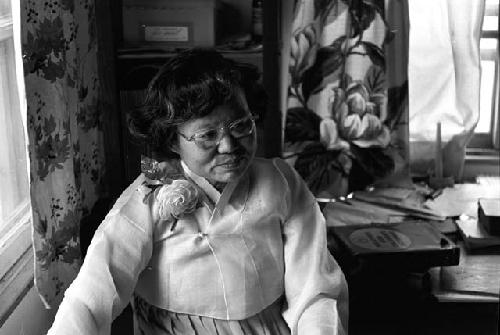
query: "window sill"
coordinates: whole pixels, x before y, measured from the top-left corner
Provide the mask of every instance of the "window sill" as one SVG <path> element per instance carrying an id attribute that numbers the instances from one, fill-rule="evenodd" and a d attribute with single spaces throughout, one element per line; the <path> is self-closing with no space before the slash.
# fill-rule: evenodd
<path id="1" fill-rule="evenodd" d="M 0 303 L 0 328 L 34 284 L 34 266 L 33 268 L 34 256 L 31 241 L 31 211 L 28 211 L 21 220 L 0 239 Z"/>
<path id="2" fill-rule="evenodd" d="M 500 150 L 492 148 L 482 148 L 478 147 L 476 148 L 472 147 L 468 147 L 466 150 L 466 157 L 469 158 L 473 159 L 480 156 L 483 157 L 491 157 L 492 159 L 496 159 L 498 160 L 500 156 Z"/>
<path id="3" fill-rule="evenodd" d="M 0 300 L 3 304 L 0 304 L 0 327 L 1 327 L 24 297 L 33 286 L 34 284 L 33 255 L 32 248 L 29 248 L 21 257 L 14 267 L 0 280 Z"/>
<path id="4" fill-rule="evenodd" d="M 464 179 L 469 180 L 467 179 L 474 180 L 478 176 L 486 175 L 493 176 L 500 176 L 500 151 L 492 149 L 467 149 L 465 161 L 464 172 Z"/>

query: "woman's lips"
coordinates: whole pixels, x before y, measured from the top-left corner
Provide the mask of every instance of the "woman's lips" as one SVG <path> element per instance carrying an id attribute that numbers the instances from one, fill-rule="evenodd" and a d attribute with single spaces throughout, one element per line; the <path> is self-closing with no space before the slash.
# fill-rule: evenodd
<path id="1" fill-rule="evenodd" d="M 233 159 L 227 160 L 223 162 L 218 163 L 216 166 L 228 169 L 234 169 L 240 167 L 240 166 L 244 160 L 245 157 L 244 156 L 240 156 Z"/>

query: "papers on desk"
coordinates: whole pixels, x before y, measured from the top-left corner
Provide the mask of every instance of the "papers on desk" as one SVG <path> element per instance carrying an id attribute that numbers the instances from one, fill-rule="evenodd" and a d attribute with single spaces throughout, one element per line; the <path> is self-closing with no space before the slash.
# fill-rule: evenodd
<path id="1" fill-rule="evenodd" d="M 402 222 L 410 218 L 416 218 L 434 221 L 442 221 L 446 218 L 433 210 L 422 206 L 423 201 L 419 197 L 414 189 L 394 188 L 374 188 L 367 191 L 355 191 L 350 198 L 343 201 L 334 201 L 327 204 L 323 210 L 326 220 L 327 226 L 331 227 L 353 225 L 380 223 L 395 223 Z"/>
<path id="2" fill-rule="evenodd" d="M 432 200 L 426 201 L 424 205 L 428 208 L 444 216 L 453 217 L 457 217 L 463 214 L 473 217 L 477 217 L 477 205 L 478 199 L 483 198 L 487 199 L 496 198 L 500 198 L 500 185 L 497 179 L 488 178 L 487 181 L 480 178 L 478 183 L 462 184 L 455 184 L 454 187 L 445 188 L 440 196 Z"/>
<path id="3" fill-rule="evenodd" d="M 500 236 L 490 235 L 478 221 L 476 218 L 463 215 L 456 222 L 459 231 L 464 241 L 465 246 L 469 250 L 475 250 L 485 248 L 500 247 Z"/>

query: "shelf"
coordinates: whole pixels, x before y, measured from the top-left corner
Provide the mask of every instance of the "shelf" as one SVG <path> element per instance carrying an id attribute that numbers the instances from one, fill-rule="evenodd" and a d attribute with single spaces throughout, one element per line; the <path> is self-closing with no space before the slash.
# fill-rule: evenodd
<path id="1" fill-rule="evenodd" d="M 117 56 L 118 60 L 153 60 L 168 59 L 177 53 L 174 51 L 167 51 L 159 49 L 130 48 L 126 49 L 117 49 Z M 262 49 L 262 47 L 240 50 L 228 50 L 216 49 L 226 57 L 237 61 L 250 63 L 255 65 L 262 69 L 263 54 Z"/>
<path id="2" fill-rule="evenodd" d="M 131 48 L 129 49 L 118 49 L 117 52 L 119 85 L 121 90 L 138 90 L 146 88 L 149 82 L 153 77 L 161 66 L 165 63 L 168 58 L 173 57 L 176 53 L 171 51 L 167 51 L 159 49 Z M 241 50 L 219 50 L 224 56 L 238 62 L 251 64 L 255 66 L 262 72 L 263 66 L 263 57 L 262 48 L 257 49 Z"/>

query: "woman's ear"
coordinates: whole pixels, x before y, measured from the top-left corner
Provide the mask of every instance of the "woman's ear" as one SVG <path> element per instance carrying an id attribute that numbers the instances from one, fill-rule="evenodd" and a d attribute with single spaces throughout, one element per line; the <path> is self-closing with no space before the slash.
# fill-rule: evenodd
<path id="1" fill-rule="evenodd" d="M 177 141 L 173 143 L 172 142 L 169 146 L 169 149 L 173 152 L 177 154 L 179 154 L 179 146 Z"/>
<path id="2" fill-rule="evenodd" d="M 179 146 L 179 141 L 178 137 L 176 133 L 170 135 L 166 142 L 166 144 L 169 150 L 174 153 L 179 154 L 180 151 Z"/>

